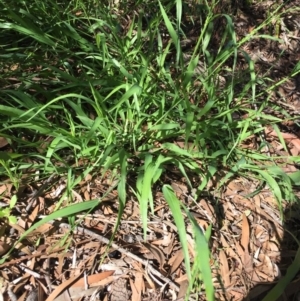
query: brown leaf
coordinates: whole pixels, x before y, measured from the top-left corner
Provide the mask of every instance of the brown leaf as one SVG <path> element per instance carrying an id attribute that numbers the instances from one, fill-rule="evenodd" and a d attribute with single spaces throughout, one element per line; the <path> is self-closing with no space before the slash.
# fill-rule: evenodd
<path id="1" fill-rule="evenodd" d="M 271 277 L 271 280 L 268 281 L 272 281 L 279 275 L 274 275 L 274 271 L 272 262 L 269 256 L 268 256 L 264 254 L 261 255 L 263 255 L 263 259 L 264 267 L 263 269 L 266 274 Z"/>
<path id="2" fill-rule="evenodd" d="M 0 148 L 2 148 L 9 144 L 9 143 L 5 137 L 0 137 Z"/>
<path id="3" fill-rule="evenodd" d="M 148 283 L 151 289 L 155 289 L 156 288 L 155 283 L 152 281 L 151 276 L 150 278 L 147 272 L 146 272 L 144 276 Z"/>
<path id="4" fill-rule="evenodd" d="M 155 246 L 150 244 L 151 243 L 144 242 L 143 244 L 145 248 L 146 248 L 152 253 L 155 258 L 159 263 L 161 270 L 164 265 L 166 261 L 163 253 L 159 248 Z"/>
<path id="5" fill-rule="evenodd" d="M 244 251 L 239 242 L 235 241 L 235 248 L 238 255 L 241 259 L 243 262 L 243 259 Z"/>
<path id="6" fill-rule="evenodd" d="M 184 281 L 188 280 L 188 278 L 187 274 L 183 274 L 185 275 L 179 276 L 179 277 L 175 279 L 175 282 L 179 284 L 179 285 Z"/>
<path id="7" fill-rule="evenodd" d="M 171 267 L 170 271 L 170 275 L 171 275 L 175 272 L 182 262 L 184 257 L 183 254 L 182 250 L 178 250 L 170 259 L 168 263 Z"/>
<path id="8" fill-rule="evenodd" d="M 65 289 L 66 289 L 70 286 L 80 278 L 83 272 L 83 270 L 75 277 L 73 277 L 69 279 L 68 280 L 63 282 L 50 294 L 46 300 L 47 301 L 52 301 L 58 296 L 62 293 L 63 293 Z"/>
<path id="9" fill-rule="evenodd" d="M 86 290 L 81 287 L 70 287 L 68 290 L 69 296 L 72 296 L 71 300 L 84 300 L 89 296 L 90 296 L 98 289 L 97 287 L 93 287 Z M 57 297 L 54 301 L 67 301 L 66 296 L 65 294 L 62 294 Z"/>
<path id="10" fill-rule="evenodd" d="M 130 279 L 130 284 L 132 293 L 131 300 L 134 301 L 139 301 L 141 300 L 141 296 L 143 292 L 144 288 L 143 273 L 139 272 L 135 272 L 135 281 L 133 282 L 134 281 Z"/>
<path id="11" fill-rule="evenodd" d="M 118 276 L 109 276 L 101 280 L 90 284 L 90 287 L 97 287 L 102 286 L 102 287 L 106 286 L 111 283 L 115 281 L 120 278 L 119 274 Z M 114 272 L 116 271 L 112 271 L 110 272 Z"/>
<path id="12" fill-rule="evenodd" d="M 250 255 L 248 251 L 245 251 L 244 254 L 243 260 L 244 268 L 247 273 L 249 273 L 253 271 L 253 259 L 251 255 Z"/>
<path id="13" fill-rule="evenodd" d="M 52 224 L 48 223 L 47 223 L 42 225 L 30 233 L 28 235 L 26 238 L 31 241 L 34 241 L 43 236 L 44 238 L 47 234 L 48 235 L 54 231 L 55 231 L 55 228 Z"/>
<path id="14" fill-rule="evenodd" d="M 230 196 L 238 193 L 238 192 L 243 190 L 243 188 L 240 182 L 235 180 L 232 181 L 231 181 L 227 184 L 226 188 L 225 195 Z"/>
<path id="15" fill-rule="evenodd" d="M 280 133 L 284 140 L 285 140 L 293 144 L 296 149 L 300 152 L 300 140 L 295 134 L 287 133 L 282 133 L 282 132 Z M 265 134 L 267 134 L 276 137 L 278 137 L 278 135 L 275 131 L 271 131 L 271 132 Z"/>
<path id="16" fill-rule="evenodd" d="M 90 200 L 90 193 L 86 190 L 85 189 L 84 196 L 84 197 L 86 201 Z"/>
<path id="17" fill-rule="evenodd" d="M 21 295 L 22 296 L 18 298 L 18 301 L 25 301 L 27 298 L 27 291 L 26 291 Z"/>
<path id="18" fill-rule="evenodd" d="M 4 255 L 10 248 L 10 246 L 4 242 L 0 241 L 0 256 Z"/>
<path id="19" fill-rule="evenodd" d="M 253 269 L 253 260 L 252 256 L 249 255 L 249 248 L 250 234 L 250 230 L 248 220 L 245 214 L 243 214 L 242 227 L 242 232 L 241 243 L 243 250 L 240 250 L 240 254 L 243 264 L 244 268 L 247 273 L 250 273 Z"/>
<path id="20" fill-rule="evenodd" d="M 170 242 L 168 246 L 164 248 L 164 252 L 166 255 L 170 255 L 174 247 L 174 242 L 175 238 L 173 234 L 174 233 L 169 233 L 171 234 L 171 238 Z"/>
<path id="21" fill-rule="evenodd" d="M 180 282 L 180 289 L 178 294 L 177 299 L 183 298 L 187 295 L 187 291 L 189 286 L 189 284 L 188 280 L 183 280 L 185 281 Z"/>
<path id="22" fill-rule="evenodd" d="M 214 222 L 216 221 L 216 216 L 214 207 L 206 200 L 205 199 L 201 199 L 199 203 L 199 206 L 204 209 L 203 210 L 205 213 L 206 217 L 207 217 Z"/>
<path id="23" fill-rule="evenodd" d="M 171 185 L 173 189 L 175 192 L 176 193 L 184 194 L 188 193 L 188 189 L 186 185 L 182 183 L 178 182 L 172 182 Z"/>
<path id="24" fill-rule="evenodd" d="M 263 282 L 267 282 L 271 281 L 268 277 L 264 272 L 260 271 L 258 269 L 254 272 L 256 273 L 258 277 L 258 281 Z"/>
<path id="25" fill-rule="evenodd" d="M 32 212 L 28 217 L 28 219 L 27 221 L 29 228 L 35 220 L 38 214 L 40 209 L 39 208 L 39 204 L 36 206 L 35 207 Z"/>
<path id="26" fill-rule="evenodd" d="M 64 256 L 65 258 L 65 254 L 60 254 L 57 256 L 58 260 L 57 271 L 56 271 L 58 275 L 61 275 L 62 273 L 63 268 L 65 261 Z"/>
<path id="27" fill-rule="evenodd" d="M 247 218 L 245 214 L 243 214 L 242 227 L 242 233 L 241 240 L 241 244 L 245 251 L 249 249 L 248 248 L 250 237 L 250 231 L 249 224 Z"/>
<path id="28" fill-rule="evenodd" d="M 229 287 L 230 283 L 229 270 L 228 261 L 225 252 L 222 250 L 221 249 L 219 253 L 220 265 L 220 270 L 224 285 L 225 289 L 227 287 Z"/>
<path id="29" fill-rule="evenodd" d="M 115 272 L 113 271 L 106 271 L 100 273 L 91 275 L 86 277 L 86 279 L 84 278 L 82 278 L 76 281 L 72 286 L 73 287 L 80 287 L 84 288 L 85 284 L 85 281 L 87 281 L 87 284 L 90 286 L 95 283 L 100 281 L 110 276 Z"/>
<path id="30" fill-rule="evenodd" d="M 13 186 L 12 184 L 6 183 L 1 186 L 0 187 L 0 195 L 5 195 L 3 194 L 8 195 L 9 195 Z"/>

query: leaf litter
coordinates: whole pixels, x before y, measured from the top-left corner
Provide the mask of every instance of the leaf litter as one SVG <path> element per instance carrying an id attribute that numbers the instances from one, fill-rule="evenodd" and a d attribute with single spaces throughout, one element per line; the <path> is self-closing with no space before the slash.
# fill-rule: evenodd
<path id="1" fill-rule="evenodd" d="M 11 291 L 16 294 L 23 290 L 25 282 L 35 283 L 34 287 L 28 288 L 28 294 L 35 289 L 42 290 L 48 300 L 61 300 L 58 296 L 65 291 L 72 292 L 71 301 L 82 297 L 82 289 L 91 296 L 99 286 L 104 293 L 111 284 L 111 292 L 106 292 L 111 300 L 121 300 L 114 291 L 117 291 L 118 283 L 122 283 L 122 292 L 128 291 L 126 298 L 131 295 L 142 300 L 156 293 L 158 298 L 172 298 L 172 294 L 182 293 L 182 285 L 187 279 L 185 272 L 181 247 L 177 237 L 177 231 L 166 205 L 157 192 L 155 203 L 155 215 L 149 218 L 146 243 L 142 239 L 142 231 L 138 211 L 138 204 L 133 200 L 128 201 L 119 230 L 111 245 L 109 241 L 117 217 L 116 208 L 117 202 L 104 205 L 100 203 L 94 214 L 79 215 L 77 218 L 80 225 L 71 230 L 70 225 L 58 220 L 39 227 L 20 243 L 13 254 L 0 266 L 2 279 L 8 281 L 14 274 L 14 287 Z M 212 242 L 212 252 L 215 262 L 212 267 L 214 283 L 218 299 L 224 299 L 224 291 L 217 279 L 220 274 L 227 298 L 240 299 L 257 284 L 274 282 L 279 277 L 281 253 L 280 242 L 284 234 L 279 212 L 274 207 L 275 201 L 268 189 L 252 198 L 245 198 L 242 194 L 248 194 L 255 185 L 243 179 L 236 179 L 228 183 L 227 188 L 219 197 L 218 204 L 203 198 L 196 203 L 185 187 L 178 196 L 189 208 L 197 222 L 205 229 L 210 223 L 214 224 Z M 44 206 L 39 206 L 46 201 L 41 195 L 33 205 L 32 214 L 27 216 L 27 222 L 22 219 L 14 227 L 15 232 L 11 234 L 8 243 L 18 238 L 41 214 L 46 214 Z M 55 186 L 48 193 L 47 202 L 55 203 L 56 199 L 49 199 L 49 195 L 55 195 Z M 194 256 L 192 236 L 191 241 L 190 256 Z M 188 219 L 185 219 L 187 232 L 190 226 Z M 165 288 L 163 295 L 158 288 Z M 7 237 L 2 235 L 1 241 L 5 241 Z M 50 279 L 51 287 L 47 283 L 46 278 Z M 116 200 L 116 191 L 111 194 Z M 54 206 L 49 206 L 50 210 L 54 210 Z M 106 254 L 104 261 L 100 259 Z M 3 254 L 8 250 L 6 246 Z"/>

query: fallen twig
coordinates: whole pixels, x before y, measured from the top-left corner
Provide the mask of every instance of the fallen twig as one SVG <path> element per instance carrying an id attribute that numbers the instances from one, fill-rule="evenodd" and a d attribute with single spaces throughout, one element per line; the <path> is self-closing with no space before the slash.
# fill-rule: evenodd
<path id="1" fill-rule="evenodd" d="M 110 244 L 110 240 L 98 234 L 97 234 L 90 230 L 85 229 L 81 227 L 74 227 L 76 228 L 72 229 L 74 233 L 78 233 L 83 235 L 87 235 L 105 244 L 109 244 L 115 249 L 129 257 L 139 262 L 148 268 L 149 271 L 154 275 L 158 277 L 171 287 L 173 289 L 177 292 L 179 292 L 179 287 L 173 282 L 151 266 L 148 261 L 144 260 L 132 253 L 114 243 Z M 65 223 L 61 223 L 59 227 L 64 228 L 71 229 L 71 226 Z"/>

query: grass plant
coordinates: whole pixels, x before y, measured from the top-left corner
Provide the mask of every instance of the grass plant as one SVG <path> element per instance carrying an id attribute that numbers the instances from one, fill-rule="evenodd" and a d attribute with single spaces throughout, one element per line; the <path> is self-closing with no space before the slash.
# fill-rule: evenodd
<path id="1" fill-rule="evenodd" d="M 72 190 L 89 174 L 111 171 L 118 175 L 119 214 L 117 218 L 120 222 L 129 189 L 134 192 L 139 202 L 143 227 L 146 235 L 148 213 L 154 211 L 152 187 L 159 184 L 175 219 L 185 256 L 186 270 L 192 284 L 192 276 L 182 215 L 183 209 L 170 187 L 162 181 L 168 166 L 173 166 L 179 170 L 192 190 L 191 174 L 200 174 L 201 182 L 197 188 L 196 195 L 206 190 L 209 182 L 221 170 L 226 171 L 216 189 L 220 189 L 231 178 L 238 175 L 255 178 L 268 185 L 276 197 L 280 206 L 283 199 L 294 199 L 291 177 L 273 164 L 268 156 L 260 151 L 265 145 L 263 139 L 258 149 L 247 150 L 241 145 L 250 137 L 263 131 L 265 118 L 276 128 L 277 118 L 263 115 L 253 107 L 260 92 L 259 86 L 265 79 L 258 78 L 251 58 L 244 53 L 249 68 L 243 72 L 247 80 L 242 90 L 237 93 L 237 58 L 243 43 L 258 37 L 259 27 L 237 42 L 231 15 L 215 15 L 214 8 L 218 3 L 205 1 L 198 7 L 201 14 L 193 17 L 201 19 L 201 29 L 194 48 L 190 50 L 187 61 L 180 42 L 185 38 L 182 23 L 184 5 L 183 1 L 137 1 L 115 4 L 104 1 L 90 1 L 73 0 L 61 3 L 53 0 L 11 1 L 0 0 L 1 51 L 0 56 L 1 77 L 0 106 L 1 136 L 8 140 L 12 151 L 1 151 L 0 174 L 7 176 L 17 189 L 23 178 L 31 176 L 30 171 L 38 171 L 42 178 L 56 173 L 67 179 L 67 189 L 57 205 L 57 212 L 31 227 L 24 235 L 46 221 L 92 208 L 98 201 L 86 203 L 84 208 L 72 204 Z M 200 271 L 207 295 L 207 300 L 214 300 L 214 295 L 209 263 L 209 238 L 186 211 L 193 224 L 197 248 L 205 255 L 198 258 L 192 269 Z M 212 51 L 214 20 L 222 17 L 225 23 L 216 50 Z M 248 118 L 235 120 L 232 115 L 241 110 L 248 111 Z M 280 15 L 277 9 L 261 26 L 265 26 Z M 67 195 L 70 207 L 59 209 Z M 130 15 L 130 23 L 124 20 L 126 13 Z M 227 83 L 220 87 L 224 75 Z M 264 39 L 274 38 L 265 34 Z M 177 146 L 179 141 L 183 142 L 182 147 Z M 202 72 L 196 71 L 201 64 Z M 129 177 L 136 182 L 128 182 Z"/>

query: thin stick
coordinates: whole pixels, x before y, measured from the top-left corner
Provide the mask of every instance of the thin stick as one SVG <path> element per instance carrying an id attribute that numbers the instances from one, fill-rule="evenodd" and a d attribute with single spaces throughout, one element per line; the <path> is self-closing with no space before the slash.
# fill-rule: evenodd
<path id="1" fill-rule="evenodd" d="M 148 261 L 144 260 L 132 253 L 114 243 L 111 243 L 111 246 L 122 253 L 147 267 L 151 273 L 158 277 L 166 283 L 173 289 L 177 292 L 179 292 L 179 287 L 173 282 L 151 266 L 150 266 Z M 96 239 L 101 242 L 108 245 L 110 243 L 109 239 L 106 238 L 89 230 L 80 227 L 76 227 L 72 230 L 83 235 L 87 235 L 91 237 Z M 70 225 L 61 222 L 60 227 L 63 228 L 71 229 Z"/>

